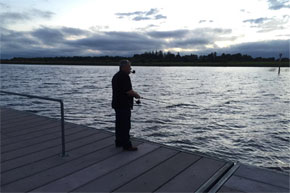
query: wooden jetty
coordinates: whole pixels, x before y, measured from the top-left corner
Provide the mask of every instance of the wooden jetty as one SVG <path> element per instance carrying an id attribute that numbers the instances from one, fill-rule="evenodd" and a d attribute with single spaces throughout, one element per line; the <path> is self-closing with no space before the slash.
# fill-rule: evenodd
<path id="1" fill-rule="evenodd" d="M 65 122 L 67 156 L 61 158 L 61 142 L 60 121 L 26 112 L 1 107 L 1 192 L 289 192 L 289 175 L 284 173 L 269 170 L 230 162 L 206 156 L 198 153 L 194 153 L 138 139 L 133 140 L 134 145 L 138 146 L 139 150 L 135 152 L 128 152 L 114 146 L 114 134 L 109 132 L 71 123 Z"/>

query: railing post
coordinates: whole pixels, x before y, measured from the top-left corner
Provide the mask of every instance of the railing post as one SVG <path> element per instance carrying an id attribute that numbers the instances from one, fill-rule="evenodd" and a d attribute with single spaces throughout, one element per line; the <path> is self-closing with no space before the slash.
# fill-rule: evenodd
<path id="1" fill-rule="evenodd" d="M 46 97 L 37 96 L 25 94 L 16 93 L 12 92 L 4 91 L 0 90 L 0 93 L 8 94 L 13 95 L 21 96 L 31 98 L 35 98 L 45 100 L 51 101 L 58 102 L 60 103 L 61 113 L 61 137 L 62 149 L 61 156 L 63 157 L 67 156 L 66 152 L 65 143 L 65 132 L 64 115 L 64 107 L 63 100 L 59 99 L 55 99 Z"/>

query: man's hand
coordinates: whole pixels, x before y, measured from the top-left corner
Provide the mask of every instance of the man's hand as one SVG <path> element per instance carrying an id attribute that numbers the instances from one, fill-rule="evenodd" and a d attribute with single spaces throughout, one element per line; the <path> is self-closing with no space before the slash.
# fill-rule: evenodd
<path id="1" fill-rule="evenodd" d="M 141 97 L 138 93 L 132 90 L 129 91 L 125 93 L 128 94 L 128 95 L 138 99 L 142 98 Z"/>
<path id="2" fill-rule="evenodd" d="M 134 97 L 138 99 L 142 98 L 141 97 L 137 92 L 135 92 L 135 96 Z"/>

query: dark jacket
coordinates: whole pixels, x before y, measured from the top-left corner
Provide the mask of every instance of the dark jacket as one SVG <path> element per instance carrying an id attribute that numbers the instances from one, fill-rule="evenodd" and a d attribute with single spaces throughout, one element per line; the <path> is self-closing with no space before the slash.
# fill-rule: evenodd
<path id="1" fill-rule="evenodd" d="M 112 108 L 117 109 L 132 109 L 133 107 L 133 97 L 132 97 L 125 93 L 131 90 L 132 90 L 132 86 L 130 76 L 124 72 L 123 71 L 119 71 L 113 76 L 112 81 L 112 88 L 113 92 L 112 101 Z"/>

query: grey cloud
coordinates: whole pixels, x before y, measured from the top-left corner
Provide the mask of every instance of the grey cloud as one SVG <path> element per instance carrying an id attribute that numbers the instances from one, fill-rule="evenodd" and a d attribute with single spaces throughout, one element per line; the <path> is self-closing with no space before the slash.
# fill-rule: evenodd
<path id="1" fill-rule="evenodd" d="M 153 31 L 146 33 L 152 38 L 168 40 L 164 42 L 165 47 L 170 48 L 204 48 L 207 46 L 205 45 L 214 44 L 215 40 L 220 38 L 220 34 L 216 33 L 215 34 L 205 33 L 200 33 L 205 31 L 209 32 L 210 30 L 215 31 L 219 31 L 216 29 L 210 29 L 206 28 L 208 29 L 185 30 L 181 30 L 165 31 Z M 220 30 L 221 33 L 224 30 Z"/>
<path id="2" fill-rule="evenodd" d="M 174 30 L 172 31 L 153 31 L 146 33 L 150 36 L 154 38 L 179 38 L 184 36 L 188 34 L 189 32 L 190 34 L 190 30 Z"/>
<path id="3" fill-rule="evenodd" d="M 44 11 L 37 9 L 31 9 L 30 11 L 22 12 L 2 12 L 0 15 L 2 25 L 7 25 L 16 23 L 21 22 L 29 21 L 37 19 L 47 19 L 51 18 L 54 14 L 53 12 L 48 11 Z"/>
<path id="4" fill-rule="evenodd" d="M 150 36 L 154 38 L 167 38 L 180 39 L 184 39 L 197 38 L 197 37 L 201 38 L 205 38 L 214 40 L 221 37 L 222 36 L 231 34 L 232 30 L 231 29 L 215 28 L 197 28 L 199 29 L 189 30 L 182 30 L 162 31 L 153 31 L 146 33 Z"/>
<path id="5" fill-rule="evenodd" d="M 1 58 L 22 57 L 35 57 L 58 56 L 76 56 L 109 55 L 130 56 L 134 54 L 141 53 L 146 51 L 178 48 L 185 49 L 198 49 L 200 54 L 201 52 L 214 51 L 219 52 L 221 51 L 228 52 L 232 51 L 258 55 L 268 54 L 269 57 L 278 51 L 285 50 L 286 45 L 288 46 L 289 42 L 282 41 L 262 42 L 250 43 L 233 46 L 227 49 L 223 49 L 219 48 L 215 45 L 215 41 L 222 40 L 226 40 L 231 38 L 231 29 L 213 28 L 201 28 L 193 30 L 154 31 L 146 32 L 129 32 L 107 31 L 91 31 L 74 28 L 52 28 L 44 27 L 28 32 L 18 32 L 0 27 L 2 34 L 2 39 L 1 43 L 2 49 Z M 213 50 L 207 49 L 208 44 L 216 48 Z M 72 36 L 77 38 L 67 38 Z"/>
<path id="6" fill-rule="evenodd" d="M 61 32 L 66 35 L 76 35 L 74 36 L 81 35 L 88 35 L 89 33 L 88 31 L 76 28 L 67 27 L 64 27 L 60 28 Z"/>
<path id="7" fill-rule="evenodd" d="M 159 14 L 159 10 L 155 8 L 154 10 L 153 8 L 148 11 L 139 11 L 123 13 L 117 13 L 114 15 L 118 16 L 119 19 L 128 18 L 134 21 L 151 20 L 153 20 L 166 19 L 167 17 L 163 15 Z"/>
<path id="8" fill-rule="evenodd" d="M 269 9 L 274 10 L 278 10 L 284 8 L 290 8 L 289 0 L 268 0 L 269 8 Z"/>
<path id="9" fill-rule="evenodd" d="M 39 44 L 39 42 L 31 36 L 29 32 L 18 32 L 1 27 L 0 29 L 1 31 L 1 42 L 3 50 L 1 51 L 5 52 L 5 45 L 10 45 L 13 47 L 20 47 L 29 45 L 32 46 Z"/>
<path id="10" fill-rule="evenodd" d="M 146 13 L 147 16 L 154 15 L 156 15 L 159 11 L 159 10 L 155 8 L 156 9 L 152 9 Z"/>
<path id="11" fill-rule="evenodd" d="M 167 19 L 167 17 L 163 15 L 159 14 L 155 16 L 156 21 L 157 20 L 162 19 Z"/>
<path id="12" fill-rule="evenodd" d="M 161 40 L 153 39 L 149 39 L 145 34 L 134 32 L 104 32 L 101 34 L 94 34 L 89 37 L 85 38 L 76 41 L 72 41 L 71 40 L 70 45 L 77 46 L 88 49 L 93 49 L 105 51 L 114 51 L 112 52 L 121 51 L 130 51 L 150 50 L 155 49 L 161 45 L 159 44 L 163 44 Z"/>
<path id="13" fill-rule="evenodd" d="M 244 9 L 240 9 L 241 12 L 246 13 L 251 13 L 251 12 Z"/>
<path id="14" fill-rule="evenodd" d="M 281 18 L 276 17 L 270 18 L 264 18 L 266 17 L 261 18 L 244 20 L 243 22 L 246 23 L 250 23 L 252 28 L 257 28 L 258 30 L 257 32 L 261 33 L 273 31 L 284 29 L 286 28 L 284 27 L 288 24 L 290 17 L 290 16 L 286 15 L 285 15 Z"/>
<path id="15" fill-rule="evenodd" d="M 21 13 L 11 12 L 7 12 L 9 13 L 1 13 L 0 15 L 1 19 L 1 23 L 5 25 L 6 24 L 8 24 L 20 22 L 27 20 L 29 20 L 32 18 L 29 15 Z"/>
<path id="16" fill-rule="evenodd" d="M 270 20 L 269 18 L 261 17 L 262 18 L 252 19 L 245 20 L 242 22 L 247 23 L 248 22 L 249 23 L 260 24 Z"/>
<path id="17" fill-rule="evenodd" d="M 289 58 L 289 45 L 290 41 L 289 39 L 287 40 L 278 40 L 264 41 L 256 42 L 244 43 L 228 47 L 229 48 L 220 49 L 219 53 L 223 52 L 228 53 L 241 53 L 250 55 L 254 57 L 266 57 L 264 58 L 273 57 L 278 57 L 279 53 L 282 53 L 284 58 L 285 57 Z"/>
<path id="18" fill-rule="evenodd" d="M 0 7 L 3 9 L 9 9 L 10 7 L 10 6 L 4 3 L 1 3 L 0 1 Z"/>
<path id="19" fill-rule="evenodd" d="M 208 23 L 206 22 L 211 23 L 214 21 L 212 20 L 200 20 L 199 23 Z"/>
<path id="20" fill-rule="evenodd" d="M 127 16 L 129 16 L 142 15 L 146 14 L 146 12 L 136 11 L 136 12 L 122 13 L 116 13 L 115 15 L 122 17 Z"/>
<path id="21" fill-rule="evenodd" d="M 173 42 L 169 43 L 169 46 L 177 48 L 197 48 L 202 49 L 206 47 L 206 45 L 213 43 L 214 42 L 210 42 L 212 41 L 206 38 L 191 38 L 189 39 L 180 40 L 172 41 Z"/>
<path id="22" fill-rule="evenodd" d="M 149 17 L 137 16 L 132 19 L 135 21 L 148 20 L 152 19 Z"/>
<path id="23" fill-rule="evenodd" d="M 58 43 L 56 42 L 62 42 L 64 38 L 64 34 L 59 30 L 50 28 L 43 27 L 43 28 L 38 29 L 32 32 L 31 35 L 44 44 L 49 45 L 53 45 Z"/>
<path id="24" fill-rule="evenodd" d="M 31 16 L 32 14 L 33 16 L 47 19 L 51 18 L 54 14 L 53 12 L 49 11 L 44 11 L 37 9 L 33 9 L 29 12 L 31 12 Z"/>

